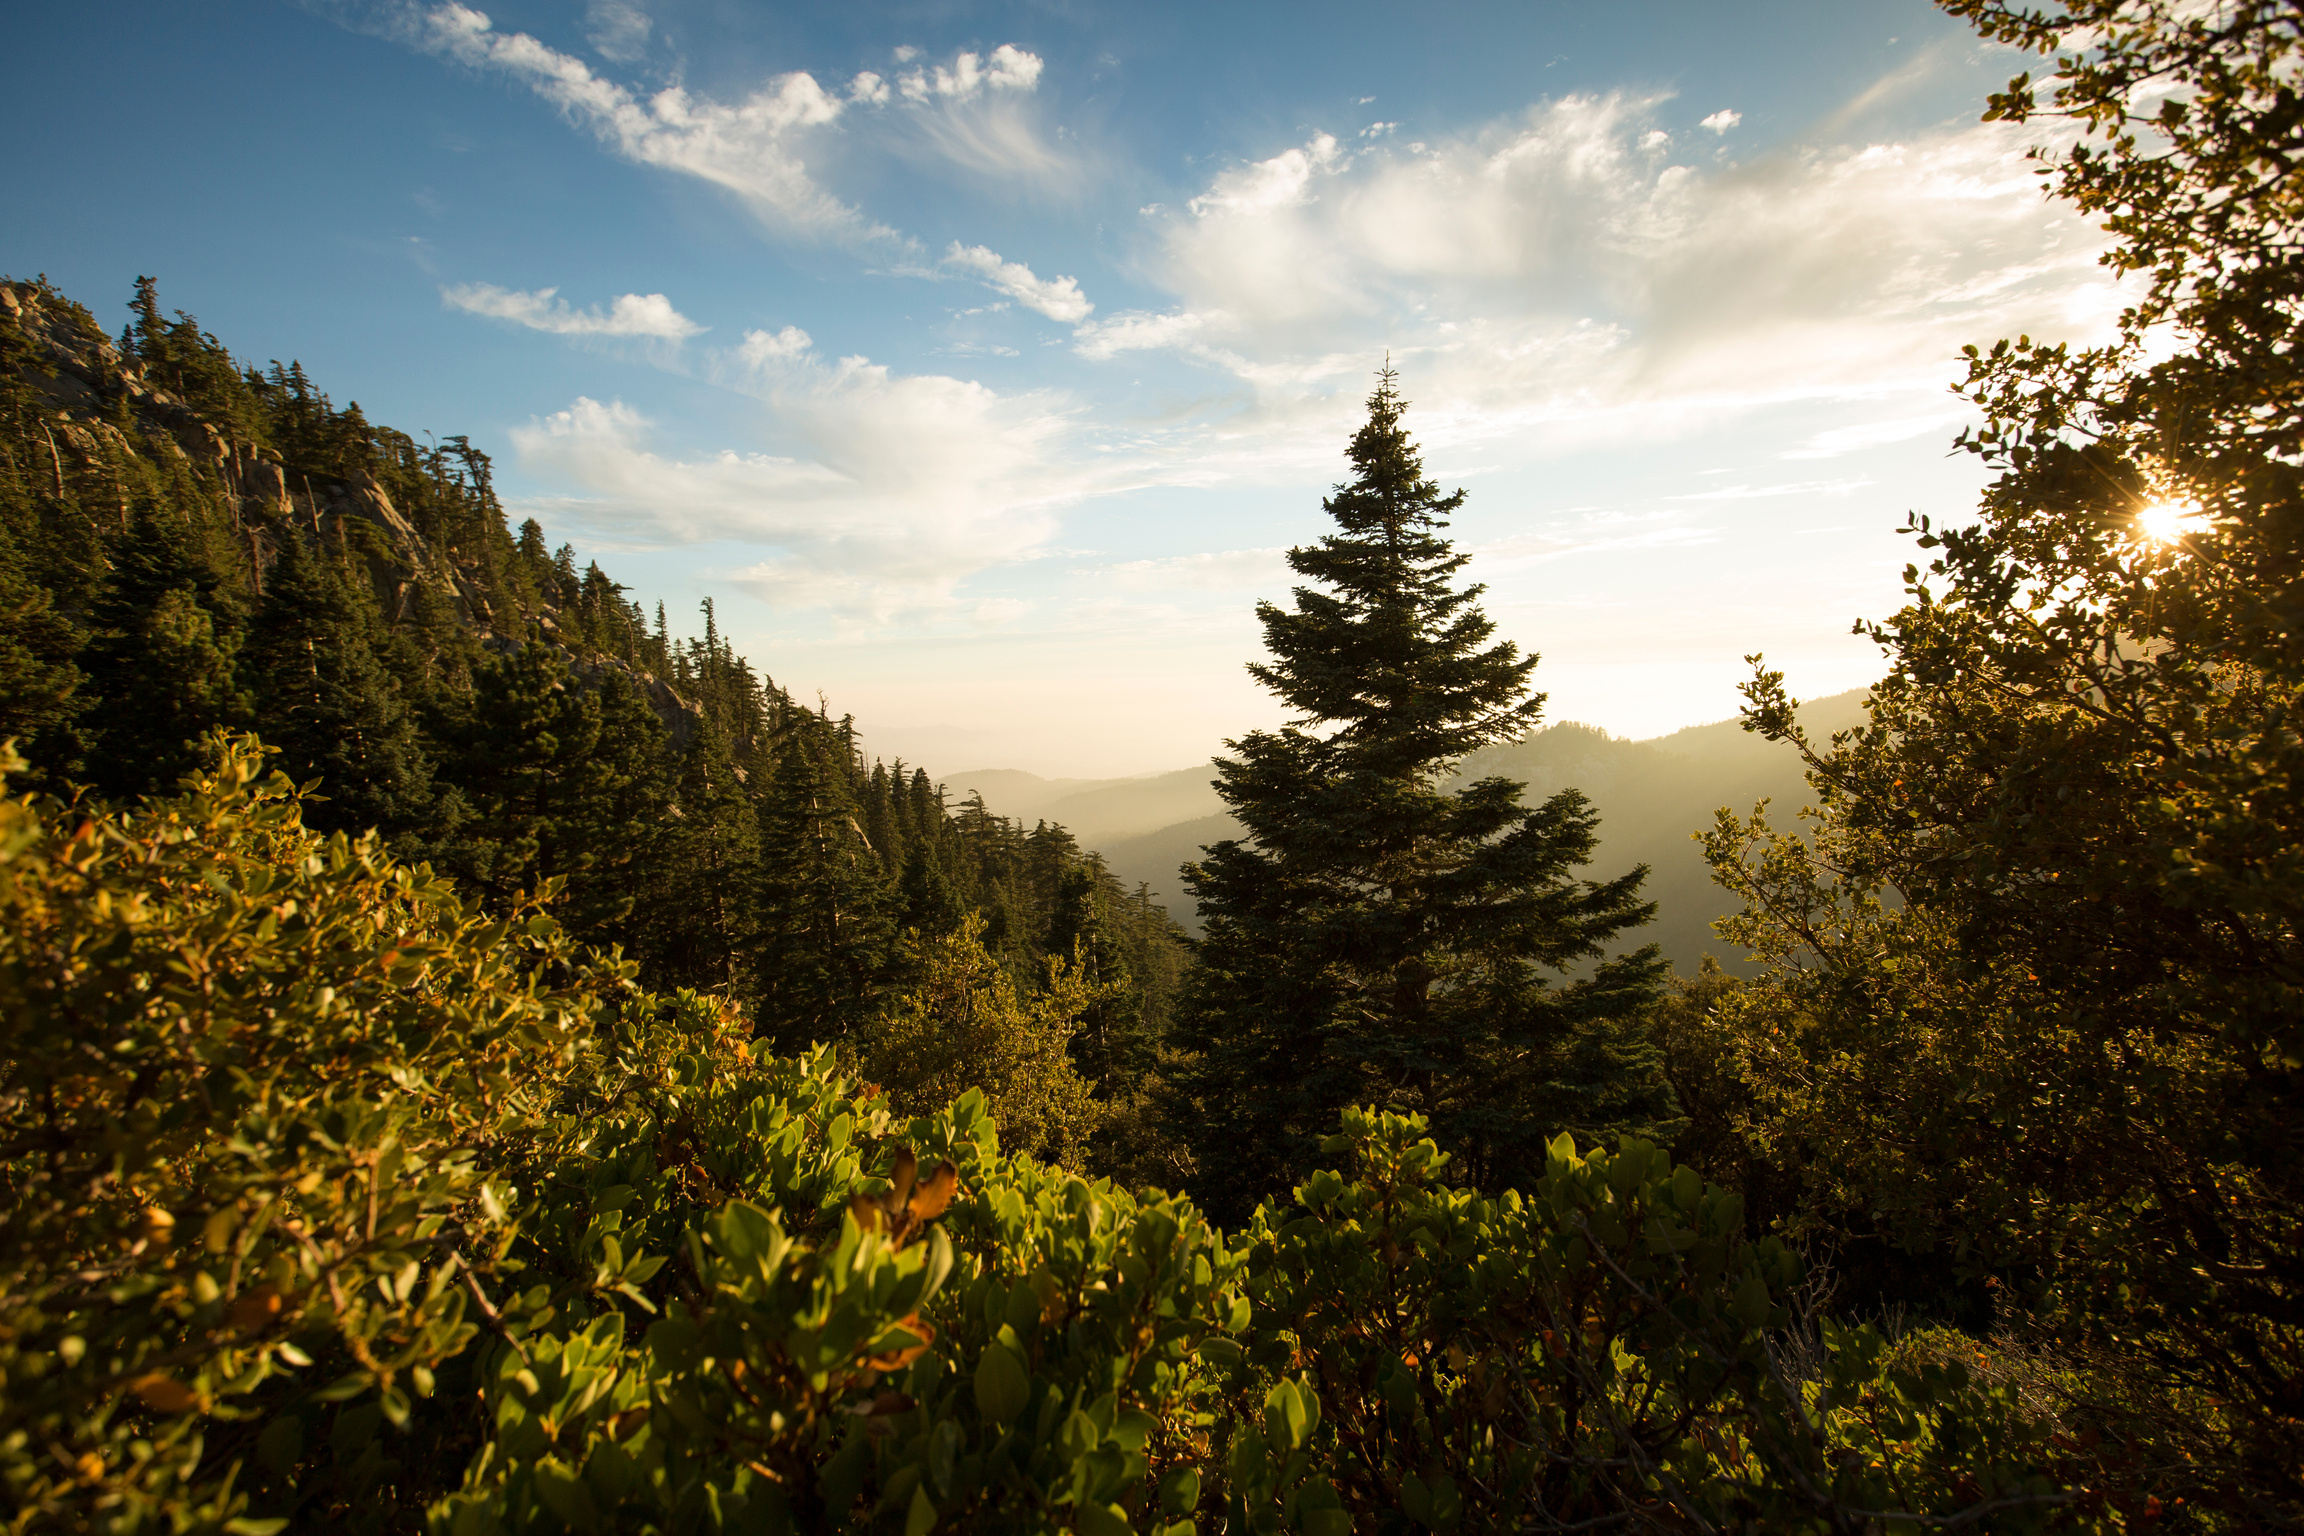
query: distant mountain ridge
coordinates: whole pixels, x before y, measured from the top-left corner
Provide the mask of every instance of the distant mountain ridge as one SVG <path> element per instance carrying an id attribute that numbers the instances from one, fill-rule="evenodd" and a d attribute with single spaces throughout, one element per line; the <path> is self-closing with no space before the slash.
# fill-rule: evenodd
<path id="1" fill-rule="evenodd" d="M 1779 825 L 1791 826 L 1811 795 L 1799 759 L 1789 747 L 1753 736 L 1732 718 L 1645 740 L 1616 739 L 1597 727 L 1566 722 L 1472 756 L 1463 767 L 1471 777 L 1499 774 L 1522 781 L 1532 802 L 1572 786 L 1584 792 L 1600 815 L 1600 841 L 1588 874 L 1609 879 L 1638 862 L 1651 866 L 1645 893 L 1658 904 L 1658 917 L 1636 937 L 1659 944 L 1676 969 L 1692 974 L 1707 953 L 1732 966 L 1736 960 L 1710 926 L 1736 907 L 1714 882 L 1693 834 L 1710 827 L 1719 807 L 1746 813 L 1759 799 L 1771 800 Z M 1019 770 L 988 769 L 948 776 L 944 784 L 957 795 L 980 794 L 989 812 L 1023 821 L 1059 821 L 1127 887 L 1148 886 L 1150 896 L 1197 936 L 1200 920 L 1178 877 L 1179 866 L 1239 829 L 1213 788 L 1211 764 L 1124 779 L 1045 779 Z M 1867 690 L 1859 689 L 1811 701 L 1800 709 L 1803 725 L 1822 736 L 1861 724 Z"/>

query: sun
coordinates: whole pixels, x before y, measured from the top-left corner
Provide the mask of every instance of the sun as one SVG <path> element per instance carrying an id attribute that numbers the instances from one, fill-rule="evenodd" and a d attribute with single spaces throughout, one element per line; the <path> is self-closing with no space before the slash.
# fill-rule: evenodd
<path id="1" fill-rule="evenodd" d="M 2136 527 L 2145 539 L 2164 544 L 2173 543 L 2205 527 L 2208 520 L 2198 507 L 2189 503 L 2169 501 L 2152 504 L 2141 509 L 2135 516 Z"/>

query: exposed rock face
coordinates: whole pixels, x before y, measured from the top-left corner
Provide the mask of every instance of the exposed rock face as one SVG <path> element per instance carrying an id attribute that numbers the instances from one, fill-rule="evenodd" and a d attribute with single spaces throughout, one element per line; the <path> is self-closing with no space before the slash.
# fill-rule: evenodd
<path id="1" fill-rule="evenodd" d="M 0 323 L 29 343 L 30 358 L 15 370 L 45 401 L 42 428 L 50 443 L 59 497 L 71 475 L 84 486 L 106 480 L 108 467 L 125 458 L 182 465 L 223 510 L 244 553 L 248 582 L 258 595 L 290 529 L 305 531 L 359 558 L 389 619 L 401 623 L 415 616 L 426 591 L 445 599 L 456 621 L 493 653 L 518 652 L 522 638 L 494 633 L 497 623 L 524 629 L 529 615 L 496 613 L 473 570 L 426 538 L 395 505 L 386 487 L 364 471 L 346 478 L 289 471 L 271 451 L 241 440 L 150 379 L 140 358 L 124 353 L 75 306 L 58 303 L 37 283 L 0 282 Z M 556 611 L 548 602 L 534 622 L 583 686 L 596 687 L 612 667 L 630 676 L 681 747 L 693 738 L 701 709 L 651 673 L 637 671 L 619 658 L 573 651 L 563 641 Z M 127 527 L 131 505 L 125 485 L 114 475 L 121 529 Z"/>

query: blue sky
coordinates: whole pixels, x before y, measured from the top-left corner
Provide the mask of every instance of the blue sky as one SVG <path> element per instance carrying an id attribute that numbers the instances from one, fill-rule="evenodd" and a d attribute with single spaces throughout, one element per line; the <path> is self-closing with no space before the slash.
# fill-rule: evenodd
<path id="1" fill-rule="evenodd" d="M 411 432 L 466 433 L 496 456 L 509 501 L 679 619 L 709 595 L 736 641 L 781 684 L 858 716 L 870 747 L 952 772 L 990 765 L 1099 776 L 1184 766 L 1279 713 L 1241 671 L 1258 646 L 1253 603 L 1287 591 L 1281 550 L 1314 537 L 1374 369 L 1390 352 L 1433 473 L 1471 493 L 1455 528 L 1503 632 L 1540 653 L 1551 715 L 1642 736 L 1733 714 L 1744 653 L 1763 651 L 1809 694 L 1861 685 L 1878 667 L 1849 622 L 1896 606 L 1906 510 L 1959 519 L 1979 482 L 1973 462 L 1948 456 L 1958 346 L 2016 333 L 2089 339 L 2117 312 L 2092 228 L 2040 200 L 2019 133 L 1975 121 L 1983 93 L 2023 66 L 1915 1 L 1453 5 L 767 5 L 701 0 L 505 4 L 135 3 L 14 8 L 0 103 L 17 156 L 0 225 L 0 271 L 47 275 L 114 324 L 139 272 L 250 360 L 297 357 L 334 395 Z"/>

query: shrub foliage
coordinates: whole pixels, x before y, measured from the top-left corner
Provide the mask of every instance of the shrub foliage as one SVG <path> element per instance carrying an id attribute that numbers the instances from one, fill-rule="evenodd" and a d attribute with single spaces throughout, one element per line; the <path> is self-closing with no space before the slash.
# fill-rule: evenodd
<path id="1" fill-rule="evenodd" d="M 641 993 L 616 956 L 581 952 L 542 914 L 478 915 L 442 880 L 359 841 L 305 830 L 299 795 L 250 738 L 216 739 L 214 769 L 131 813 L 26 799 L 0 808 L 0 998 L 6 1022 L 0 1456 L 17 1530 L 800 1531 L 1243 1531 L 1669 1529 L 2031 1528 L 2062 1516 L 2046 1426 L 1956 1366 L 1911 1367 L 1869 1329 L 1805 1338 L 1797 1255 L 1744 1237 L 1738 1202 L 1640 1141 L 1582 1153 L 1562 1137 L 1523 1193 L 1486 1197 L 1441 1183 L 1446 1161 L 1415 1117 L 1347 1112 L 1321 1172 L 1228 1237 L 1182 1198 L 1127 1191 L 1007 1152 L 981 1093 L 907 1120 L 825 1051 L 756 1060 L 741 1013 L 713 997 Z"/>

